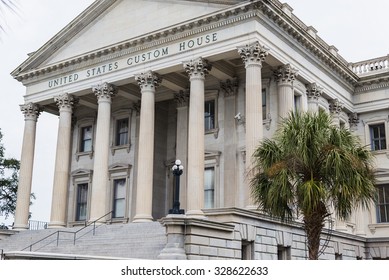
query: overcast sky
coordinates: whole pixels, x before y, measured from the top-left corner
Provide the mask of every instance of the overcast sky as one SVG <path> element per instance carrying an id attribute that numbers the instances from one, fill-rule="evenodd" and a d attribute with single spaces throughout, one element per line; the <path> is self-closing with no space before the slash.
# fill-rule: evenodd
<path id="1" fill-rule="evenodd" d="M 18 106 L 24 103 L 23 98 L 25 91 L 23 85 L 12 78 L 9 74 L 26 59 L 28 53 L 35 51 L 45 43 L 75 17 L 93 2 L 93 0 L 16 0 L 19 8 L 19 16 L 7 12 L 5 20 L 1 14 L 0 23 L 6 22 L 6 34 L 0 32 L 0 95 L 0 127 L 4 135 L 3 140 L 6 150 L 6 156 L 20 158 L 22 143 L 24 124 L 23 116 Z M 349 62 L 354 62 L 389 55 L 389 38 L 387 34 L 389 27 L 387 16 L 389 9 L 389 0 L 371 0 L 367 2 L 360 0 L 287 0 L 286 2 L 294 9 L 293 13 L 297 16 L 308 26 L 312 26 L 318 31 L 318 35 L 330 45 L 333 45 L 339 49 L 339 53 Z M 35 156 L 33 191 L 36 195 L 37 199 L 32 207 L 32 219 L 49 221 L 55 152 L 57 132 L 57 117 L 43 112 L 38 120 Z M 127 1 L 138 1 L 136 0 L 123 0 Z"/>

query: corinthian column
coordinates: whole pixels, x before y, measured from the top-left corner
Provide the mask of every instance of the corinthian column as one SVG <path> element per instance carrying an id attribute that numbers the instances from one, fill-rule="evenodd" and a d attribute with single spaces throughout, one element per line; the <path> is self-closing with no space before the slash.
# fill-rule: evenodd
<path id="1" fill-rule="evenodd" d="M 278 87 L 278 114 L 280 118 L 287 118 L 290 112 L 292 112 L 294 108 L 294 102 L 293 81 L 295 80 L 297 73 L 296 69 L 292 68 L 290 64 L 285 65 L 280 67 L 274 72 Z"/>
<path id="2" fill-rule="evenodd" d="M 263 137 L 262 103 L 262 84 L 261 77 L 262 63 L 266 58 L 269 50 L 257 42 L 237 49 L 245 65 L 246 71 L 246 97 L 245 104 L 246 126 L 246 155 L 245 168 L 248 175 L 244 189 L 240 192 L 241 196 L 238 202 L 240 207 L 245 207 L 252 208 L 253 204 L 250 194 L 249 184 L 252 174 L 251 172 L 253 167 L 252 162 L 252 156 L 257 146 Z"/>
<path id="3" fill-rule="evenodd" d="M 98 114 L 97 119 L 95 148 L 94 155 L 94 159 L 91 200 L 91 206 L 90 221 L 93 221 L 105 215 L 109 211 L 106 204 L 108 200 L 106 196 L 108 183 L 108 171 L 109 149 L 110 122 L 111 116 L 111 109 L 112 97 L 116 96 L 117 90 L 114 85 L 107 83 L 102 84 L 92 88 L 93 91 L 98 101 Z"/>
<path id="4" fill-rule="evenodd" d="M 153 221 L 152 212 L 153 174 L 154 154 L 154 134 L 155 112 L 155 92 L 161 81 L 160 76 L 151 71 L 134 76 L 139 85 L 141 90 L 141 107 L 140 116 L 139 139 L 138 156 L 137 179 L 136 206 L 136 212 L 133 222 L 149 222 Z"/>
<path id="5" fill-rule="evenodd" d="M 332 122 L 334 126 L 339 127 L 340 127 L 340 114 L 343 108 L 343 104 L 337 99 L 335 99 L 331 101 L 329 105 L 329 110 L 331 114 L 332 118 Z"/>
<path id="6" fill-rule="evenodd" d="M 19 181 L 14 223 L 13 229 L 18 230 L 24 230 L 29 228 L 28 224 L 30 200 L 32 183 L 34 155 L 36 131 L 36 124 L 40 111 L 39 105 L 32 103 L 19 106 L 24 115 L 25 123 L 21 157 L 21 162 L 19 174 Z"/>
<path id="7" fill-rule="evenodd" d="M 319 110 L 319 98 L 321 97 L 323 90 L 322 88 L 315 83 L 311 83 L 306 85 L 306 92 L 308 100 L 308 112 L 315 113 L 317 113 Z"/>
<path id="8" fill-rule="evenodd" d="M 72 114 L 75 98 L 71 95 L 66 93 L 54 98 L 54 100 L 59 108 L 59 121 L 57 142 L 57 146 L 55 166 L 52 199 L 51 215 L 49 227 L 53 228 L 64 227 L 66 226 L 66 212 L 67 192 L 69 177 L 70 154 L 71 144 L 71 130 Z"/>
<path id="9" fill-rule="evenodd" d="M 211 69 L 211 66 L 208 61 L 202 58 L 198 58 L 184 63 L 183 65 L 189 77 L 190 83 L 189 118 L 188 139 L 188 155 L 187 178 L 187 188 L 190 193 L 187 199 L 187 215 L 196 218 L 204 218 L 204 214 L 201 210 L 204 206 L 204 134 L 205 130 L 204 125 L 204 87 L 205 77 Z"/>

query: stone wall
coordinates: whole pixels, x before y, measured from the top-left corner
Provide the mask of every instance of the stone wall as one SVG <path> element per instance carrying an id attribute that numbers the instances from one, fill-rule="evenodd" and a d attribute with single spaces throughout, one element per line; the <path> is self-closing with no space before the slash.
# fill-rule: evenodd
<path id="1" fill-rule="evenodd" d="M 301 223 L 296 222 L 287 224 L 278 221 L 252 211 L 235 208 L 223 208 L 225 209 L 206 210 L 207 219 L 190 219 L 183 215 L 168 216 L 161 221 L 167 227 L 168 241 L 168 247 L 173 248 L 181 247 L 183 257 L 190 260 L 239 259 L 274 260 L 280 259 L 303 260 L 308 258 L 307 244 L 305 234 Z M 328 260 L 340 259 L 344 260 L 371 259 L 377 255 L 387 256 L 386 252 L 377 253 L 375 248 L 369 250 L 366 238 L 346 233 L 325 229 L 322 236 L 322 245 L 326 249 L 320 254 L 319 259 Z M 176 236 L 170 239 L 169 245 L 169 236 Z M 380 245 L 379 248 L 387 248 Z M 168 253 L 165 258 L 169 259 Z"/>

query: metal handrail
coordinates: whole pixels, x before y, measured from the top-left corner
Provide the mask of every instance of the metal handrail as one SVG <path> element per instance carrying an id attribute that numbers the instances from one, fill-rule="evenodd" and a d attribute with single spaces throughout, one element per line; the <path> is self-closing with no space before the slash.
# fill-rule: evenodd
<path id="1" fill-rule="evenodd" d="M 21 251 L 23 251 L 29 248 L 29 251 L 32 251 L 32 247 L 37 244 L 55 235 L 57 235 L 56 242 L 57 247 L 59 244 L 59 239 L 60 233 L 64 233 L 73 234 L 73 245 L 75 245 L 76 241 L 77 234 L 81 231 L 93 224 L 93 235 L 95 235 L 96 229 L 96 222 L 111 214 L 114 211 L 111 211 L 93 221 L 88 223 L 86 222 L 85 221 L 85 226 L 78 230 L 73 232 L 74 231 L 69 231 L 59 230 L 50 234 L 43 238 L 37 241 L 22 249 Z"/>

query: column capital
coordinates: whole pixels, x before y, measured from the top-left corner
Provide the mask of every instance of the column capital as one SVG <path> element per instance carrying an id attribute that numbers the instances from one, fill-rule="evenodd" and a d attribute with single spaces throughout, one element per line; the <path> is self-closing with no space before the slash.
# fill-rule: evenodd
<path id="1" fill-rule="evenodd" d="M 351 129 L 356 128 L 359 122 L 359 117 L 357 112 L 353 112 L 349 114 L 349 123 Z"/>
<path id="2" fill-rule="evenodd" d="M 274 73 L 275 78 L 277 82 L 278 83 L 287 84 L 291 84 L 296 78 L 298 71 L 298 70 L 294 68 L 289 64 L 285 64 L 287 65 L 280 66 Z"/>
<path id="3" fill-rule="evenodd" d="M 20 105 L 20 108 L 25 117 L 25 120 L 30 119 L 34 120 L 36 121 L 42 111 L 42 107 L 39 105 L 31 102 L 26 104 Z"/>
<path id="4" fill-rule="evenodd" d="M 139 99 L 138 101 L 133 103 L 132 108 L 136 113 L 136 116 L 140 116 L 141 106 L 141 102 Z"/>
<path id="5" fill-rule="evenodd" d="M 200 78 L 204 79 L 207 74 L 211 71 L 212 67 L 208 60 L 204 59 L 201 57 L 183 63 L 183 66 L 190 79 L 195 78 Z"/>
<path id="6" fill-rule="evenodd" d="M 152 71 L 148 71 L 146 72 L 135 75 L 135 79 L 137 82 L 141 90 L 141 91 L 145 89 L 154 89 L 158 87 L 162 81 L 162 79 L 160 75 Z"/>
<path id="7" fill-rule="evenodd" d="M 234 77 L 232 80 L 228 79 L 225 81 L 221 81 L 220 84 L 220 89 L 224 92 L 224 96 L 227 97 L 234 96 L 236 95 L 238 90 L 239 82 L 237 77 Z"/>
<path id="8" fill-rule="evenodd" d="M 333 114 L 340 114 L 340 111 L 341 113 L 343 106 L 344 108 L 343 103 L 342 103 L 337 99 L 335 99 L 331 101 L 330 100 L 329 109 L 332 115 Z"/>
<path id="9" fill-rule="evenodd" d="M 308 101 L 312 100 L 317 101 L 321 96 L 323 92 L 323 91 L 322 87 L 318 86 L 315 82 L 306 85 L 306 92 L 308 99 Z"/>
<path id="10" fill-rule="evenodd" d="M 261 46 L 258 41 L 257 42 L 250 44 L 248 44 L 243 47 L 238 47 L 238 52 L 240 55 L 246 67 L 250 65 L 251 64 L 258 64 L 262 67 L 262 62 L 265 60 L 268 55 L 268 53 L 269 49 L 264 46 Z"/>
<path id="11" fill-rule="evenodd" d="M 112 100 L 110 99 L 116 95 L 118 91 L 115 85 L 105 82 L 105 83 L 97 85 L 98 86 L 93 86 L 92 89 L 94 93 L 98 100 L 99 101 L 110 101 Z"/>
<path id="12" fill-rule="evenodd" d="M 180 90 L 180 91 L 175 93 L 174 96 L 174 98 L 176 102 L 178 108 L 181 107 L 185 107 L 189 105 L 189 90 Z"/>
<path id="13" fill-rule="evenodd" d="M 70 94 L 66 93 L 65 93 L 58 96 L 54 97 L 54 100 L 59 109 L 61 110 L 65 109 L 72 110 L 74 107 L 78 102 L 78 98 L 77 98 Z"/>

